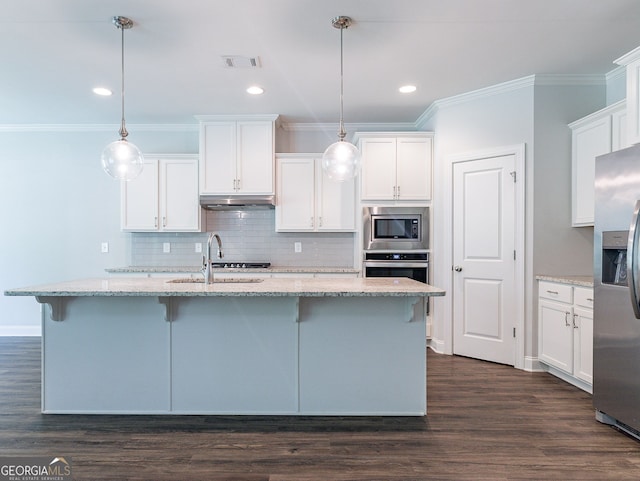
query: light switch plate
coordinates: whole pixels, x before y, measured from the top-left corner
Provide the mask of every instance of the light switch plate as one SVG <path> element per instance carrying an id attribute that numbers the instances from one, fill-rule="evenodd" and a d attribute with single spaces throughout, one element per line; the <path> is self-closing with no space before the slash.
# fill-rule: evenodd
<path id="1" fill-rule="evenodd" d="M 294 242 L 294 252 L 297 253 L 301 253 L 302 251 L 302 243 L 300 242 Z"/>
<path id="2" fill-rule="evenodd" d="M 195 252 L 197 253 L 201 253 L 202 251 L 202 243 L 195 243 Z"/>
<path id="3" fill-rule="evenodd" d="M 102 242 L 101 245 L 101 252 L 104 253 L 108 253 L 109 251 L 109 243 L 107 242 Z"/>
<path id="4" fill-rule="evenodd" d="M 171 248 L 170 247 L 170 243 L 168 242 L 164 242 L 163 245 L 163 253 L 169 253 Z"/>

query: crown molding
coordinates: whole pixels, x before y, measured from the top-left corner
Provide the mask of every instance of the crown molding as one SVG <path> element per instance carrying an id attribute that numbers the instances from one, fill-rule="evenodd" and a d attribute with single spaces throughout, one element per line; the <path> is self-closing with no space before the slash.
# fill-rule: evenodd
<path id="1" fill-rule="evenodd" d="M 82 132 L 118 132 L 120 124 L 0 124 L 0 132 L 47 132 L 58 133 L 71 132 L 75 133 Z M 200 127 L 196 124 L 127 124 L 128 130 L 139 132 L 198 132 Z"/>
<path id="2" fill-rule="evenodd" d="M 480 99 L 486 98 L 525 88 L 537 86 L 571 86 L 606 85 L 606 76 L 603 74 L 575 75 L 571 74 L 538 74 L 524 77 L 468 92 L 454 96 L 434 101 L 415 122 L 415 129 L 422 130 L 428 121 L 441 109 Z"/>
<path id="3" fill-rule="evenodd" d="M 626 66 L 621 65 L 612 70 L 606 74 L 605 78 L 606 78 L 607 83 L 610 83 L 621 78 L 626 79 Z"/>
<path id="4" fill-rule="evenodd" d="M 357 131 L 367 131 L 411 130 L 415 130 L 415 123 L 411 122 L 385 123 L 375 123 L 345 123 L 345 130 L 354 132 Z M 339 128 L 339 123 L 285 123 L 283 122 L 281 126 L 283 130 L 294 132 L 338 132 Z"/>
<path id="5" fill-rule="evenodd" d="M 640 47 L 638 47 L 633 50 L 625 54 L 617 59 L 612 63 L 625 66 L 636 60 L 640 59 Z"/>

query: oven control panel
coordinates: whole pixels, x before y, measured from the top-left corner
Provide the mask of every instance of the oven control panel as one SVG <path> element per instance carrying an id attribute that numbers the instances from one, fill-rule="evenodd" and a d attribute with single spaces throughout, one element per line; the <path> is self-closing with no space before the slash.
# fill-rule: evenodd
<path id="1" fill-rule="evenodd" d="M 365 260 L 394 261 L 428 261 L 428 253 L 424 252 L 404 252 L 400 253 L 394 252 L 365 252 Z"/>

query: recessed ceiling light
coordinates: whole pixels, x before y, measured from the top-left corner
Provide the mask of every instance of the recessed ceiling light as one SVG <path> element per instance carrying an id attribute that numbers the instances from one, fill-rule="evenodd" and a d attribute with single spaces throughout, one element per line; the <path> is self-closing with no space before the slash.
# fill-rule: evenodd
<path id="1" fill-rule="evenodd" d="M 109 96 L 113 94 L 113 93 L 110 89 L 102 87 L 95 87 L 97 88 L 93 88 L 93 92 L 98 95 L 103 96 Z"/>
<path id="2" fill-rule="evenodd" d="M 399 88 L 399 92 L 402 93 L 411 93 L 415 91 L 416 91 L 416 86 L 412 85 L 404 85 Z"/>
<path id="3" fill-rule="evenodd" d="M 262 87 L 256 86 L 250 86 L 246 91 L 248 93 L 252 95 L 259 95 L 263 93 L 264 93 L 264 89 Z"/>

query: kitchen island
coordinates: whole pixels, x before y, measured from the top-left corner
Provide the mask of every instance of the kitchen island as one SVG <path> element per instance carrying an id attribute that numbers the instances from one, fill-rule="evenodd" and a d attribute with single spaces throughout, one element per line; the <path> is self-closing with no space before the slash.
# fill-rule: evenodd
<path id="1" fill-rule="evenodd" d="M 420 415 L 426 414 L 426 361 L 425 298 L 444 295 L 443 290 L 405 278 L 302 278 L 225 281 L 208 285 L 194 282 L 175 282 L 154 278 L 110 278 L 73 281 L 5 291 L 9 296 L 35 296 L 42 306 L 42 412 L 49 413 L 162 414 Z"/>

